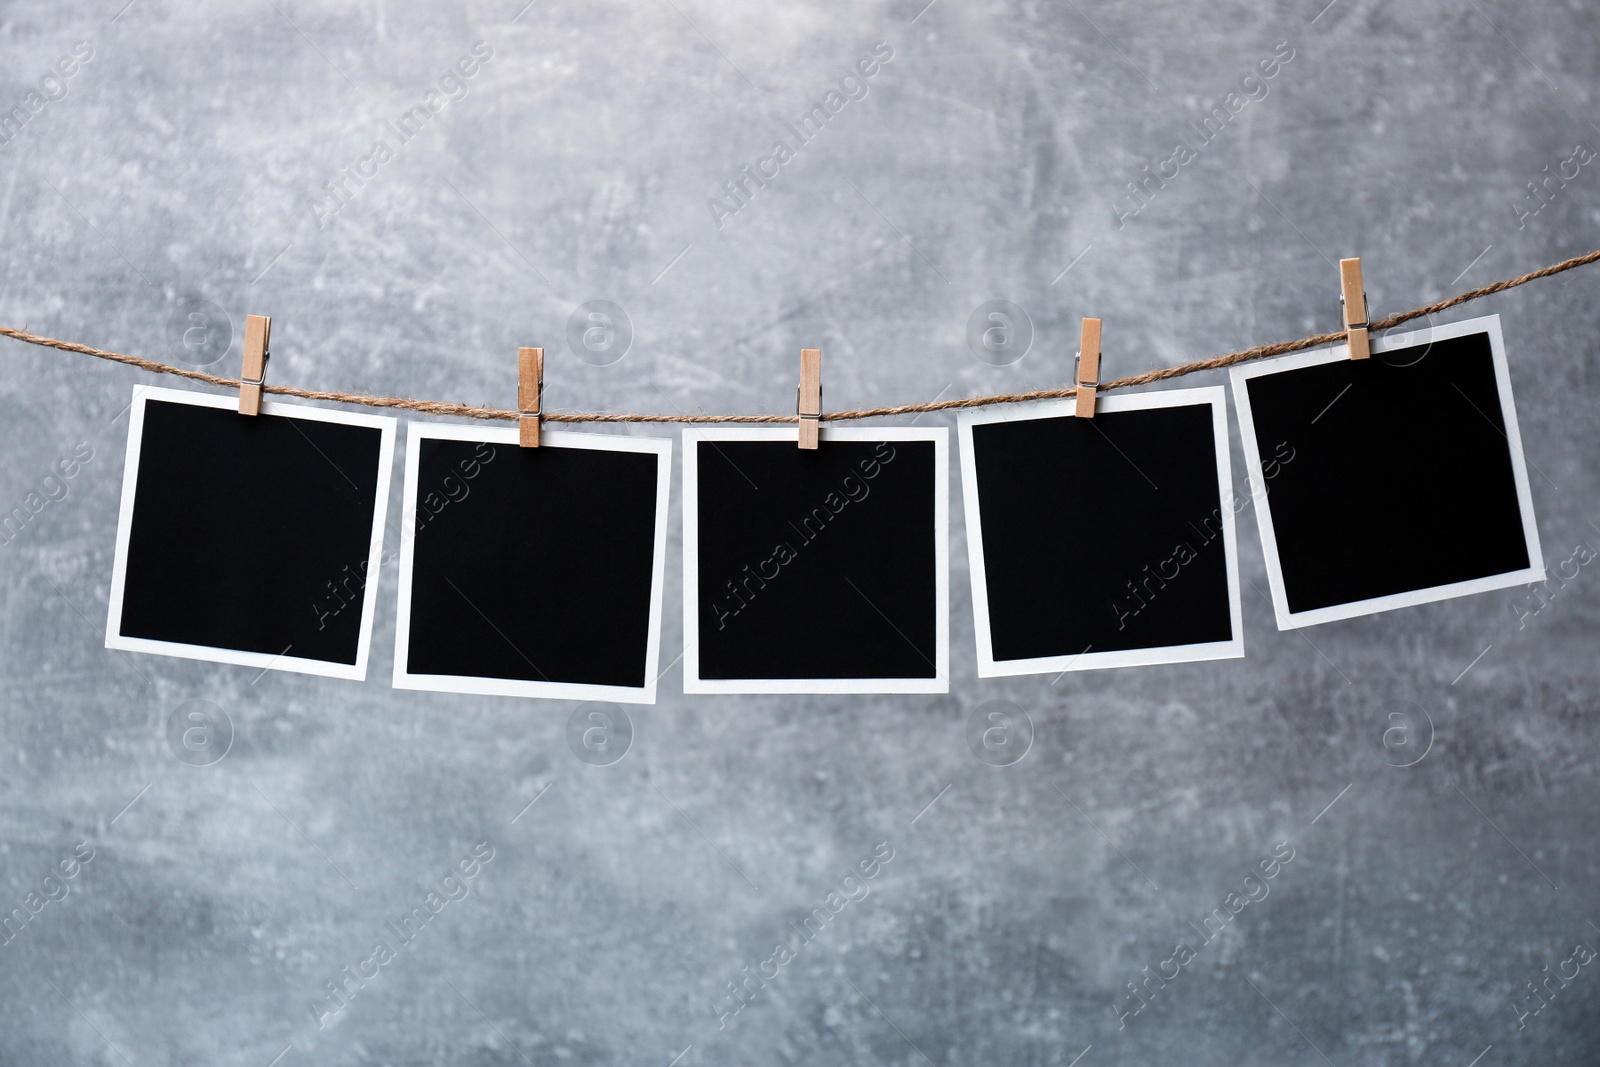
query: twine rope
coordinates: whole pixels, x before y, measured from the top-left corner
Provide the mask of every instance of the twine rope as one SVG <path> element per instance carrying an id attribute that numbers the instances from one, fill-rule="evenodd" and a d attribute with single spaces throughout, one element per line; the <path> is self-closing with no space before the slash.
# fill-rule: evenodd
<path id="1" fill-rule="evenodd" d="M 1346 337 L 1343 330 L 1288 341 L 1259 345 L 1232 353 L 1112 380 L 1097 387 L 1102 391 L 1133 387 L 1337 343 Z M 380 408 L 396 408 L 429 414 L 491 420 L 516 420 L 520 412 L 439 401 L 307 389 L 293 386 L 268 384 L 264 393 Z M 1427 305 L 1370 322 L 1369 330 L 1381 331 L 1600 260 L 1600 248 L 1510 279 L 1494 282 Z M 1078 389 L 1069 387 L 825 413 L 824 422 L 841 422 L 896 415 L 956 410 L 1073 397 Z M 0 326 L 0 336 L 39 346 L 96 357 L 160 374 L 169 374 L 223 388 L 239 389 L 239 380 L 34 334 L 23 330 Z M 546 411 L 541 416 L 544 421 L 566 423 L 689 423 L 795 424 L 799 419 L 793 414 L 742 415 L 614 413 Z"/>

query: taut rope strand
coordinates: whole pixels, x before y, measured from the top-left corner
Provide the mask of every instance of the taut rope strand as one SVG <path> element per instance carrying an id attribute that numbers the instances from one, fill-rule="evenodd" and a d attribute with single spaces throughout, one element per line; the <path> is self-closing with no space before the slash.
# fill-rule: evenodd
<path id="1" fill-rule="evenodd" d="M 1101 391 L 1132 387 L 1336 343 L 1344 338 L 1343 330 L 1290 341 L 1260 345 L 1237 352 L 1113 380 L 1100 386 Z M 396 408 L 429 414 L 515 421 L 519 412 L 437 401 L 313 390 L 281 385 L 265 385 L 265 393 L 383 408 Z M 826 423 L 895 415 L 966 409 L 1002 404 L 1073 397 L 1076 387 L 1051 389 L 828 413 L 821 416 Z M 1511 279 L 1491 283 L 1422 307 L 1371 322 L 1370 330 L 1379 331 L 1600 260 L 1599 249 Z M 156 373 L 170 374 L 224 388 L 238 389 L 239 380 L 42 336 L 14 328 L 0 327 L 0 335 L 31 344 L 93 356 Z M 542 416 L 545 421 L 568 423 L 743 423 L 794 424 L 796 415 L 731 415 L 547 412 Z"/>

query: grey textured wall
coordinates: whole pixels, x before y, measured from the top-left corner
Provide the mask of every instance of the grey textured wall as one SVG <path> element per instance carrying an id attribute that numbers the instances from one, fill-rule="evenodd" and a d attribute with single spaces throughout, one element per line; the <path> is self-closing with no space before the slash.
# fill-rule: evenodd
<path id="1" fill-rule="evenodd" d="M 1242 516 L 1246 660 L 978 682 L 962 531 L 952 529 L 954 682 L 949 697 L 684 698 L 673 666 L 658 706 L 634 710 L 631 752 L 606 767 L 578 760 L 567 740 L 572 705 L 391 691 L 395 570 L 384 569 L 371 677 L 360 684 L 105 651 L 102 641 L 130 394 L 140 371 L 0 341 L 0 508 L 19 506 L 82 441 L 94 454 L 1 551 L 0 906 L 45 902 L 0 952 L 0 1064 L 40 1064 L 902 1064 L 1580 1064 L 1600 1059 L 1600 977 L 1573 947 L 1600 945 L 1596 847 L 1599 577 L 1585 564 L 1542 608 L 1516 590 L 1284 634 L 1273 628 L 1253 515 Z M 1597 22 L 1587 5 L 1296 0 L 1287 4 L 935 0 L 721 5 L 702 0 L 331 3 L 18 0 L 0 7 L 0 108 L 23 108 L 0 150 L 0 321 L 59 337 L 235 374 L 245 312 L 274 315 L 274 382 L 512 405 L 518 344 L 545 344 L 551 406 L 611 410 L 792 411 L 797 348 L 823 347 L 830 409 L 1063 383 L 1081 315 L 1104 317 L 1108 376 L 1331 328 L 1338 320 L 1336 258 L 1361 254 L 1376 315 L 1588 250 L 1600 232 L 1600 169 L 1586 164 L 1536 214 L 1528 186 L 1596 144 Z M 1600 267 L 1465 308 L 1503 314 L 1541 533 L 1552 566 L 1600 547 L 1595 361 Z M 483 840 L 494 858 L 339 1011 L 327 992 Z M 735 1015 L 729 990 L 883 841 L 894 858 Z M 1127 187 L 1240 84 L 1252 99 L 1135 214 Z M 1027 308 L 1035 336 L 1021 361 L 991 366 L 967 346 L 968 316 L 998 297 Z M 969 716 L 996 698 L 1025 711 L 1033 745 L 1011 766 L 985 765 L 967 743 Z M 625 355 L 575 357 L 564 338 L 575 307 L 599 298 L 624 308 L 635 334 Z M 882 40 L 894 54 L 808 145 L 785 131 Z M 1295 856 L 1209 945 L 1194 931 L 1282 841 Z M 167 724 L 189 700 L 215 706 L 214 764 L 180 762 Z M 794 154 L 737 212 L 707 202 L 782 138 Z M 232 347 L 183 347 L 181 326 L 208 301 L 231 316 Z M 1128 990 L 1183 940 L 1198 953 L 1145 1007 Z M 676 500 L 663 662 L 681 647 Z M 385 127 L 432 92 L 442 108 L 403 146 Z M 459 86 L 440 79 L 481 40 L 493 56 Z M 1525 983 L 1580 971 L 1537 1015 Z M 341 205 L 326 188 L 349 166 L 373 175 Z M 1282 42 L 1293 55 L 1268 80 L 1242 82 Z M 78 41 L 93 57 L 50 79 Z"/>

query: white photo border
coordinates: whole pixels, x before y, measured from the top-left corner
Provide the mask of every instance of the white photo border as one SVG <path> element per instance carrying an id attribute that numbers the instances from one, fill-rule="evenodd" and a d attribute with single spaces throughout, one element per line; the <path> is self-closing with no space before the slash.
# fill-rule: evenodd
<path id="1" fill-rule="evenodd" d="M 380 559 L 390 490 L 397 422 L 394 418 L 263 399 L 261 416 L 274 416 L 372 428 L 381 432 L 373 519 L 356 662 L 352 664 L 125 636 L 120 633 L 131 525 L 137 486 L 146 403 L 152 400 L 216 409 L 237 410 L 238 397 L 135 385 L 129 411 L 129 430 L 108 609 L 105 648 L 358 681 L 365 680 L 369 663 L 378 589 L 376 561 Z"/>
<path id="2" fill-rule="evenodd" d="M 797 448 L 796 427 L 780 428 L 688 428 L 683 431 L 683 545 L 684 693 L 692 694 L 948 694 L 950 685 L 949 633 L 949 429 L 942 427 L 821 428 L 819 446 L 825 449 L 830 441 L 930 441 L 934 446 L 934 502 L 936 650 L 934 678 L 701 679 L 698 651 L 698 531 L 699 527 L 697 454 L 699 442 L 784 441 Z M 816 625 L 826 625 L 825 612 L 816 618 Z"/>
<path id="3" fill-rule="evenodd" d="M 1530 563 L 1527 568 L 1448 584 L 1298 612 L 1289 611 L 1277 545 L 1246 383 L 1250 378 L 1324 364 L 1350 358 L 1347 343 L 1232 368 L 1231 379 L 1250 482 L 1259 502 L 1256 512 L 1276 622 L 1281 631 L 1376 614 L 1396 608 L 1416 606 L 1545 580 L 1545 571 L 1499 317 L 1495 314 L 1371 339 L 1372 354 L 1476 334 L 1488 334 L 1520 514 Z"/>
<path id="4" fill-rule="evenodd" d="M 1225 389 L 1219 386 L 1098 397 L 1096 412 L 1113 412 L 1210 405 L 1224 541 L 1231 633 L 1230 640 L 1100 652 L 1091 650 L 1081 653 L 998 661 L 994 659 L 972 431 L 978 425 L 1076 416 L 1074 400 L 1048 401 L 968 412 L 959 415 L 960 463 L 974 616 L 979 678 L 987 678 L 1240 658 L 1244 656 L 1242 607 Z"/>
<path id="5" fill-rule="evenodd" d="M 655 704 L 657 694 L 671 474 L 672 442 L 671 438 L 641 438 L 544 429 L 538 447 L 638 453 L 655 456 L 657 469 L 652 572 L 644 687 L 452 675 L 413 674 L 409 670 L 409 639 L 411 624 L 415 526 L 419 490 L 420 442 L 425 439 L 476 442 L 516 447 L 520 444 L 518 428 L 435 424 L 412 420 L 407 427 L 402 509 L 401 544 L 392 686 L 397 689 L 544 699 L 599 700 L 633 704 Z"/>

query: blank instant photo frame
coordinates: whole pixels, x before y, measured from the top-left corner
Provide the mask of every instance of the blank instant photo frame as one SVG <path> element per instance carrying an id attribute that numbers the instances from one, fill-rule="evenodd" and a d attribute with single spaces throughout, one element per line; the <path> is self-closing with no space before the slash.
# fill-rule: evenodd
<path id="1" fill-rule="evenodd" d="M 266 400 L 255 417 L 238 414 L 238 398 L 136 386 L 129 411 L 129 433 L 107 621 L 106 648 L 356 680 L 366 677 L 378 582 L 368 580 L 368 563 L 380 558 L 392 466 L 396 419 Z"/>
<path id="2" fill-rule="evenodd" d="M 1499 319 L 1491 315 L 1373 340 L 1370 359 L 1352 362 L 1346 344 L 1234 368 L 1232 379 L 1278 628 L 1296 628 L 1541 581 L 1544 568 Z M 1271 478 L 1263 477 L 1263 444 L 1283 449 Z"/>
<path id="3" fill-rule="evenodd" d="M 684 687 L 686 693 L 946 693 L 949 688 L 949 432 L 942 428 L 822 428 L 818 450 L 800 450 L 793 426 L 783 429 L 706 428 L 684 430 Z"/>
<path id="4" fill-rule="evenodd" d="M 399 588 L 393 680 L 395 688 L 504 696 L 654 704 L 657 690 L 671 467 L 672 440 L 543 430 L 538 448 L 520 448 L 518 429 L 412 423 L 407 427 Z"/>
<path id="5" fill-rule="evenodd" d="M 1099 397 L 1093 418 L 1077 418 L 1071 399 L 974 412 L 960 415 L 961 470 L 980 678 L 1243 657 L 1242 618 L 1225 393 L 1221 386 Z"/>

